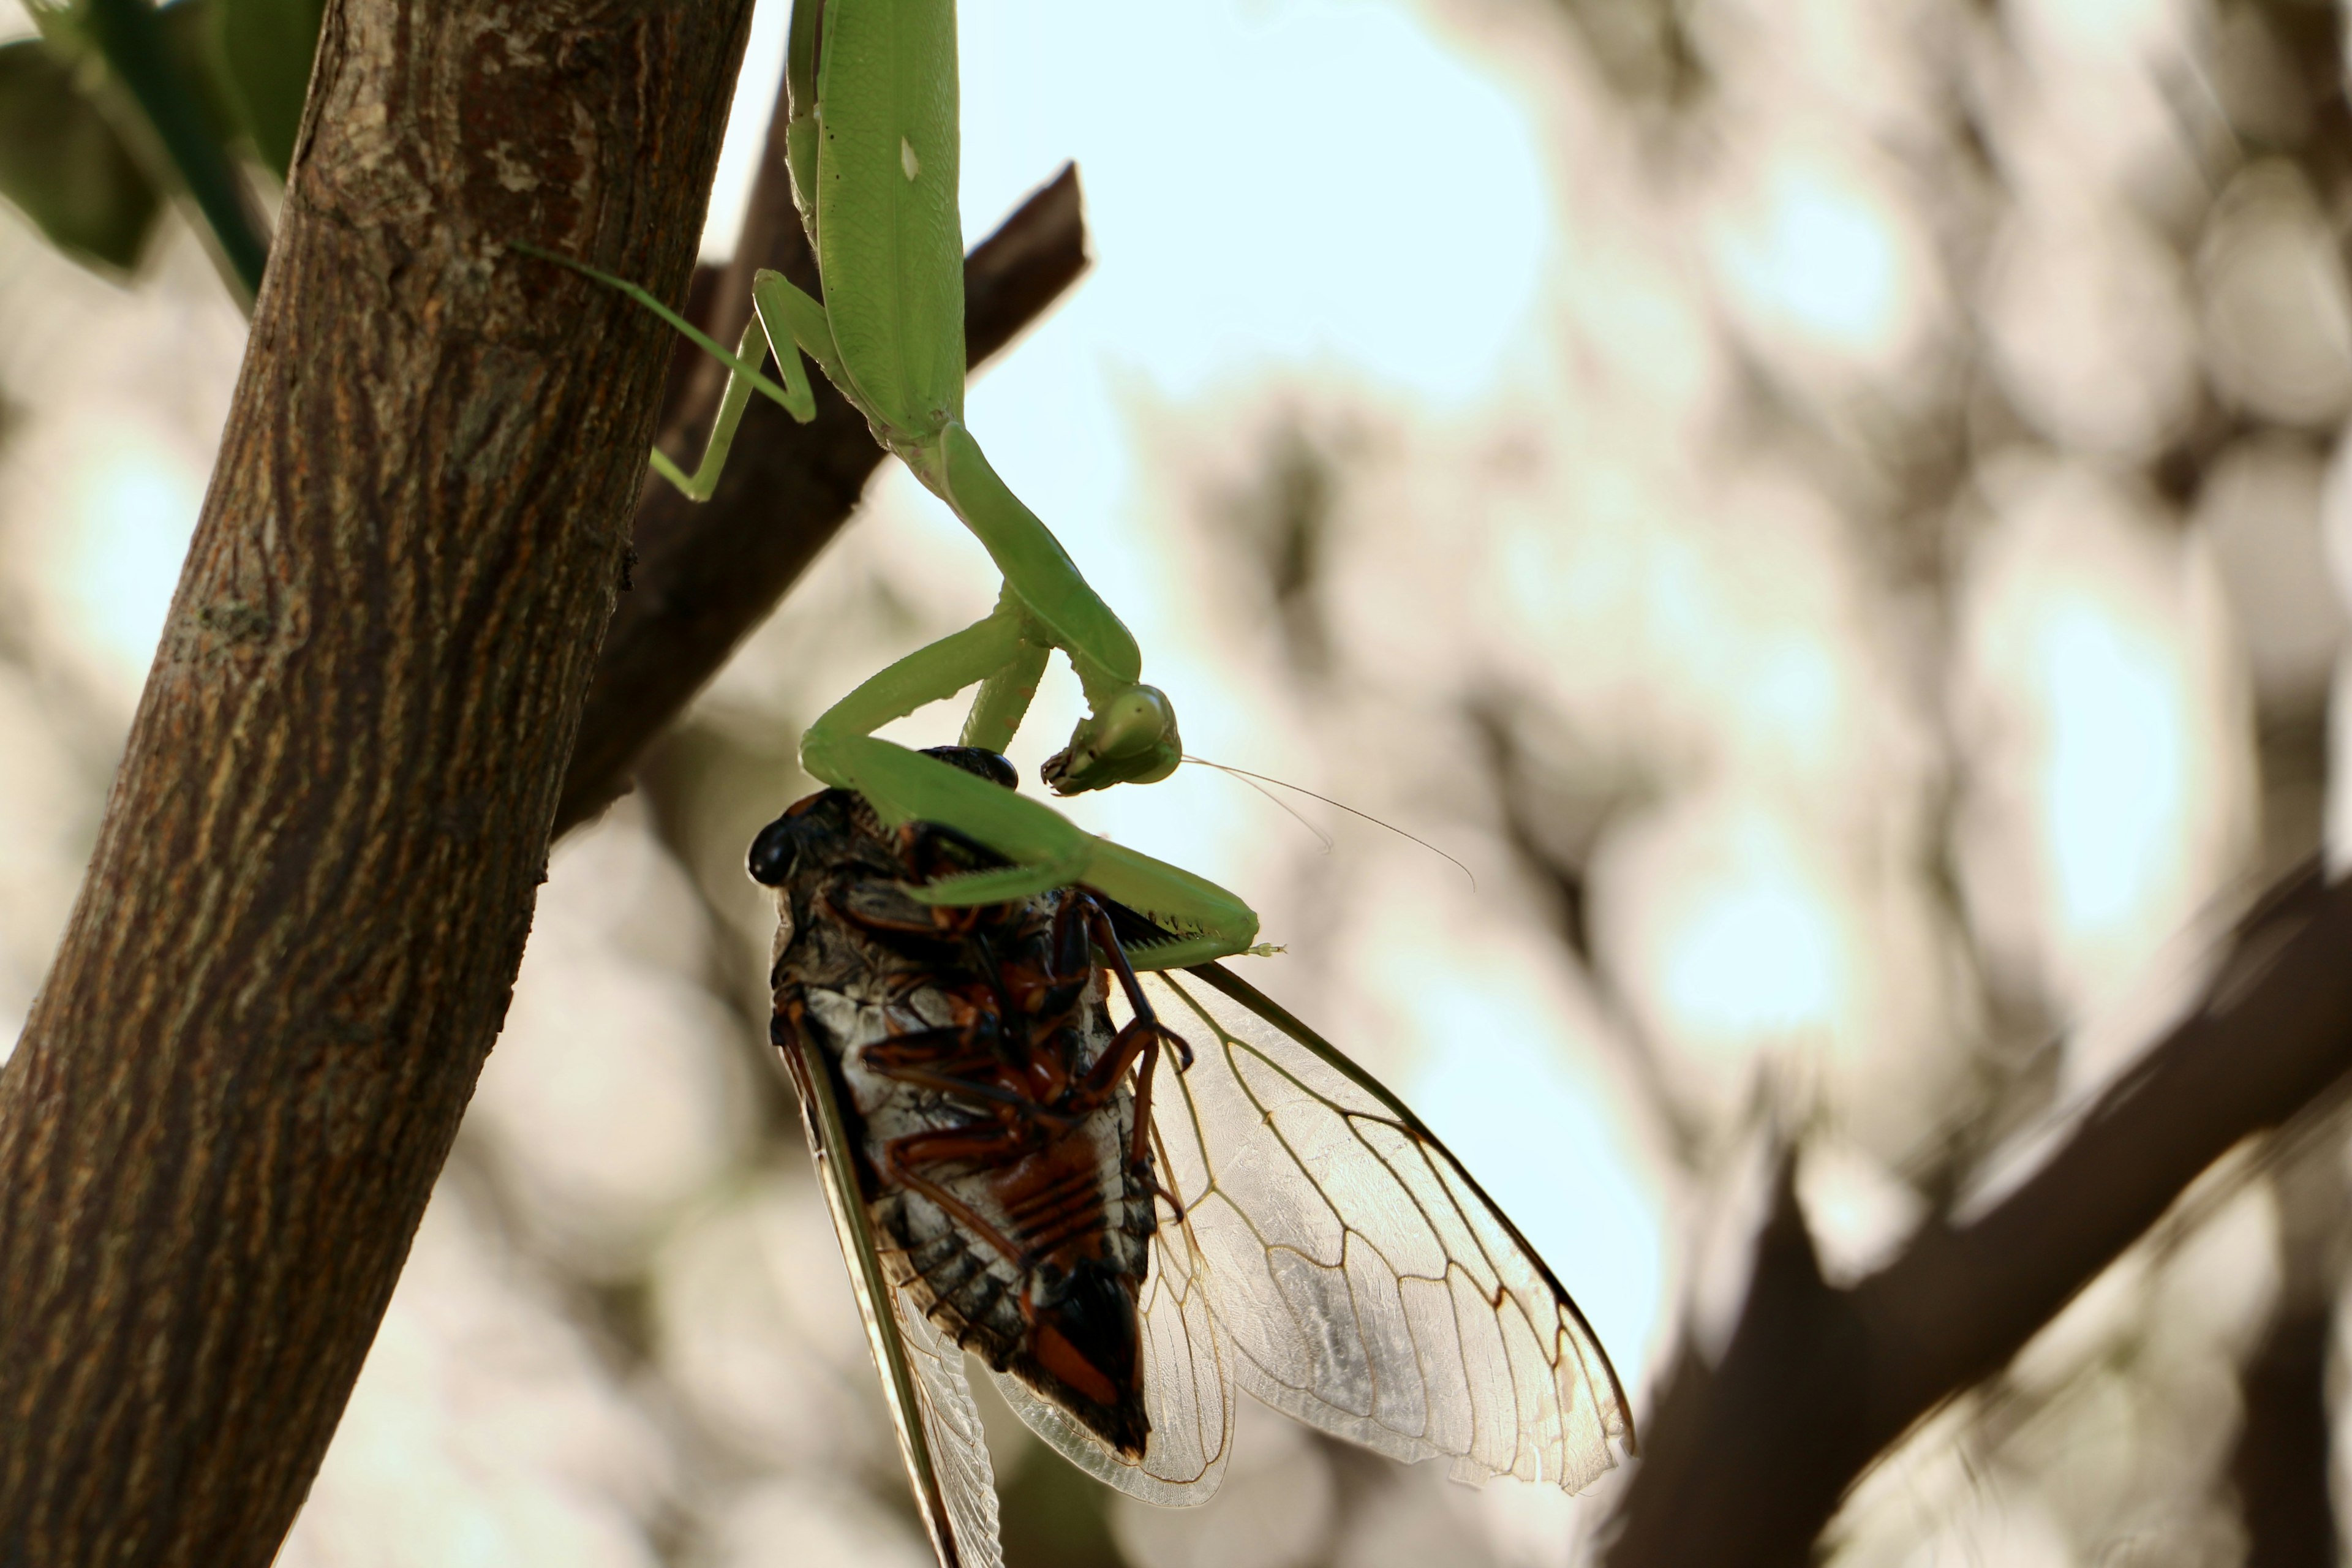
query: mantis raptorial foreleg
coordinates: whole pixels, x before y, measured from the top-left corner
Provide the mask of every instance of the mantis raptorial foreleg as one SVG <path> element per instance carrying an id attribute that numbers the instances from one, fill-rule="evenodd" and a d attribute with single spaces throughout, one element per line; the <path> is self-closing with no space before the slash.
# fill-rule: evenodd
<path id="1" fill-rule="evenodd" d="M 755 321 L 782 372 L 782 387 L 761 374 L 753 330 L 731 355 L 640 289 L 580 268 L 630 292 L 731 367 L 706 452 L 692 476 L 656 452 L 653 468 L 694 500 L 710 494 L 753 390 L 807 421 L 815 408 L 802 353 L 865 416 L 877 438 L 949 505 L 988 552 L 1004 584 L 991 616 L 884 669 L 821 717 L 803 737 L 803 765 L 826 784 L 859 791 L 889 820 L 927 819 L 960 830 L 1013 864 L 931 884 L 917 896 L 947 905 L 994 902 L 1080 882 L 1147 913 L 1181 937 L 1130 954 L 1143 967 L 1193 963 L 1248 948 L 1257 918 L 1239 899 L 1202 879 L 1090 836 L 1043 805 L 872 734 L 891 720 L 978 684 L 963 741 L 1001 752 L 1017 730 L 1050 651 L 1063 651 L 1078 676 L 1090 710 L 1044 773 L 1058 795 L 1164 778 L 1180 763 L 1182 749 L 1172 708 L 1160 690 L 1140 682 L 1141 655 L 1131 634 L 1087 584 L 1058 541 L 998 476 L 962 422 L 964 360 L 961 247 L 956 207 L 959 151 L 953 0 L 796 0 L 788 54 L 788 154 L 797 203 L 824 279 L 822 301 L 770 270 L 754 279 Z"/>
<path id="2" fill-rule="evenodd" d="M 913 892 L 922 901 L 949 905 L 997 902 L 1076 883 L 1091 887 L 1137 909 L 1180 935 L 1174 942 L 1129 947 L 1129 959 L 1143 967 L 1177 967 L 1244 950 L 1255 934 L 1256 917 L 1238 898 L 1205 879 L 1087 833 L 1050 809 L 970 773 L 872 735 L 873 730 L 979 681 L 983 690 L 966 726 L 962 742 L 998 751 L 990 724 L 1011 730 L 1047 650 L 1009 591 L 991 616 L 903 658 L 863 683 L 812 725 L 803 737 L 802 763 L 815 777 L 864 795 L 889 820 L 922 819 L 950 826 L 1014 863 L 1006 868 L 945 879 Z"/>

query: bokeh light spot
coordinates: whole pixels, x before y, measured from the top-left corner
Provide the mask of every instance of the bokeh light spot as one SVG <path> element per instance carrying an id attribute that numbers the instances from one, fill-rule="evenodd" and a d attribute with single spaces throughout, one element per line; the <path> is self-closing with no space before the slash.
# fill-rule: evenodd
<path id="1" fill-rule="evenodd" d="M 68 494 L 67 529 L 54 565 L 64 619 L 108 679 L 135 691 L 152 658 L 174 592 L 187 544 L 202 501 L 202 478 L 173 451 L 128 430 L 99 436 L 79 458 Z"/>
<path id="2" fill-rule="evenodd" d="M 1709 889 L 1669 942 L 1664 973 L 1667 1002 L 1693 1028 L 1709 1035 L 1742 1035 L 1786 1030 L 1826 1021 L 1837 994 L 1837 940 L 1818 901 L 1795 883 L 1767 877 L 1748 877 Z"/>
<path id="3" fill-rule="evenodd" d="M 1765 181 L 1760 221 L 1726 241 L 1725 260 L 1731 284 L 1765 314 L 1777 314 L 1823 344 L 1858 354 L 1883 348 L 1895 328 L 1899 310 L 1903 268 L 1896 242 L 1878 207 L 1864 195 L 1808 163 L 1790 160 L 1775 168 Z"/>
<path id="4" fill-rule="evenodd" d="M 2129 917 L 2169 863 L 2160 849 L 2177 835 L 2187 805 L 2188 763 L 2180 696 L 2161 649 L 2145 646 L 2095 601 L 2071 595 L 2052 605 L 2039 640 L 2038 675 L 2049 713 L 2051 746 L 2042 810 L 2061 920 L 2075 931 L 2105 927 Z"/>

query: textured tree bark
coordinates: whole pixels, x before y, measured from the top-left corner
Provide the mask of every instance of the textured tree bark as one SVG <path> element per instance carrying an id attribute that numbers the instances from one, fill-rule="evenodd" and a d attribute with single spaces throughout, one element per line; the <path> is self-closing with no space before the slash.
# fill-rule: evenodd
<path id="1" fill-rule="evenodd" d="M 267 1564 L 301 1501 L 352 1387 L 509 994 L 580 712 L 614 595 L 668 352 L 666 335 L 628 302 L 500 247 L 525 238 L 674 291 L 688 274 L 749 15 L 749 0 L 339 0 L 327 18 L 302 143 L 214 480 L 63 947 L 0 1083 L 0 1565 Z"/>

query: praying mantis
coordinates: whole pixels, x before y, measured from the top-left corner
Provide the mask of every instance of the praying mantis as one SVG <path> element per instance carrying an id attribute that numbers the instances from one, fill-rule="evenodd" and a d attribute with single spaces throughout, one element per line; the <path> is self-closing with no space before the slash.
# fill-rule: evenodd
<path id="1" fill-rule="evenodd" d="M 1056 795 L 1165 778 L 1183 758 L 1172 705 L 1142 679 L 1139 647 L 1045 526 L 1003 482 L 965 426 L 954 0 L 795 0 L 787 47 L 787 152 L 796 204 L 821 265 L 822 301 L 771 271 L 754 279 L 754 317 L 732 355 L 635 285 L 522 245 L 629 293 L 731 367 L 703 458 L 691 474 L 656 451 L 651 467 L 693 499 L 709 497 L 753 393 L 814 417 L 804 353 L 986 548 L 1003 582 L 991 615 L 891 664 L 826 710 L 803 735 L 803 766 L 832 788 L 793 805 L 753 842 L 748 868 L 779 895 L 772 1040 L 783 1051 L 920 1511 L 944 1568 L 1000 1564 L 992 1473 L 963 1362 L 973 1353 L 1033 1433 L 1098 1479 L 1155 1504 L 1200 1503 L 1223 1475 L 1237 1392 L 1403 1461 L 1444 1458 L 1465 1480 L 1504 1474 L 1578 1490 L 1633 1445 L 1631 1411 L 1604 1350 L 1563 1287 L 1462 1165 L 1393 1094 L 1275 1002 L 1212 961 L 1256 948 L 1257 916 L 1239 897 L 1190 872 L 1098 838 L 1014 791 L 1003 756 L 1055 651 L 1077 673 L 1089 710 L 1043 774 Z M 977 684 L 960 744 L 926 756 L 877 738 L 880 726 Z M 1153 1098 L 1153 1066 L 1165 1046 L 1180 1073 Z M 781 387 L 758 371 L 763 345 L 782 368 Z"/>
<path id="2" fill-rule="evenodd" d="M 997 475 L 963 421 L 965 356 L 955 23 L 953 0 L 800 0 L 793 13 L 787 52 L 787 149 L 795 200 L 824 278 L 822 302 L 772 270 L 754 278 L 755 315 L 732 355 L 635 285 L 528 246 L 514 247 L 565 264 L 629 293 L 729 364 L 731 372 L 702 459 L 691 475 L 656 450 L 651 467 L 695 500 L 711 494 L 751 394 L 768 395 L 804 423 L 815 414 L 803 353 L 866 418 L 877 440 L 948 506 L 987 550 L 1003 582 L 991 615 L 889 665 L 827 710 L 803 735 L 801 763 L 814 778 L 862 794 L 888 822 L 934 822 L 964 834 L 1010 862 L 927 886 L 917 896 L 933 905 L 982 907 L 1080 884 L 1139 910 L 1171 934 L 1129 954 L 1139 969 L 1182 967 L 1252 950 L 1258 917 L 1239 897 L 1202 877 L 1086 832 L 1049 807 L 874 734 L 891 721 L 978 685 L 960 743 L 1002 753 L 1017 731 L 1052 652 L 1063 653 L 1078 677 L 1089 710 L 1043 774 L 1057 796 L 1166 778 L 1182 760 L 1178 721 L 1165 692 L 1140 681 L 1141 656 L 1134 637 L 1087 582 L 1055 537 Z M 783 374 L 782 388 L 758 372 L 762 336 Z"/>

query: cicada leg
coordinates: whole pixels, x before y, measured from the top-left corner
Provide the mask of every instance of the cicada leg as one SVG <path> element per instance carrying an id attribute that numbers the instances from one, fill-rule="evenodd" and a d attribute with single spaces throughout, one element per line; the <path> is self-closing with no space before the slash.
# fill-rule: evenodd
<path id="1" fill-rule="evenodd" d="M 1059 1134 L 1077 1125 L 1084 1114 L 1067 1114 L 1040 1102 L 1025 1085 L 1006 1081 L 1015 1072 L 997 1053 L 974 1040 L 968 1026 L 916 1031 L 866 1045 L 860 1057 L 869 1069 L 893 1080 L 996 1109 L 1006 1122 L 1042 1127 Z"/>
<path id="2" fill-rule="evenodd" d="M 1159 1021 L 1117 937 L 1107 911 L 1095 899 L 1079 893 L 1087 931 L 1130 1003 L 1131 1017 L 1078 1088 L 1078 1094 L 1093 1104 L 1108 1098 L 1131 1066 L 1135 1072 L 1134 1117 L 1129 1158 L 1131 1170 L 1142 1171 L 1148 1192 L 1168 1203 L 1180 1222 L 1185 1214 L 1183 1202 L 1159 1182 L 1150 1150 L 1151 1095 L 1161 1041 L 1171 1042 L 1178 1055 L 1181 1071 L 1191 1068 L 1193 1058 L 1189 1043 Z"/>
<path id="3" fill-rule="evenodd" d="M 998 966 L 998 982 L 1010 1012 L 1034 1020 L 1074 1018 L 1096 976 L 1089 942 L 1090 929 L 1088 912 L 1094 900 L 1076 887 L 1060 889 L 1041 959 L 1006 957 Z M 1024 942 L 1017 945 L 1034 950 L 1034 944 Z"/>
<path id="4" fill-rule="evenodd" d="M 1192 1050 L 1183 1037 L 1160 1023 L 1117 936 L 1107 911 L 1094 898 L 1080 895 L 1086 907 L 1087 929 L 1096 946 L 1104 955 L 1105 964 L 1118 979 L 1133 1015 L 1122 1036 L 1139 1028 L 1149 1030 L 1171 1042 L 1178 1052 L 1180 1070 L 1189 1070 L 1193 1061 Z M 1107 1053 L 1103 1062 L 1108 1062 L 1118 1047 L 1115 1045 L 1113 1053 Z M 1114 1081 L 1125 1064 L 1108 1075 Z M 1097 1064 L 1097 1074 L 1102 1072 L 1102 1063 Z"/>
<path id="5" fill-rule="evenodd" d="M 985 1164 L 1025 1145 L 1013 1128 L 1001 1127 L 945 1130 L 912 1133 L 883 1142 L 879 1152 L 883 1175 L 926 1197 L 997 1250 L 1015 1269 L 1026 1268 L 1030 1261 L 1025 1252 L 964 1202 L 937 1184 L 917 1174 L 912 1166 L 960 1158 Z"/>

